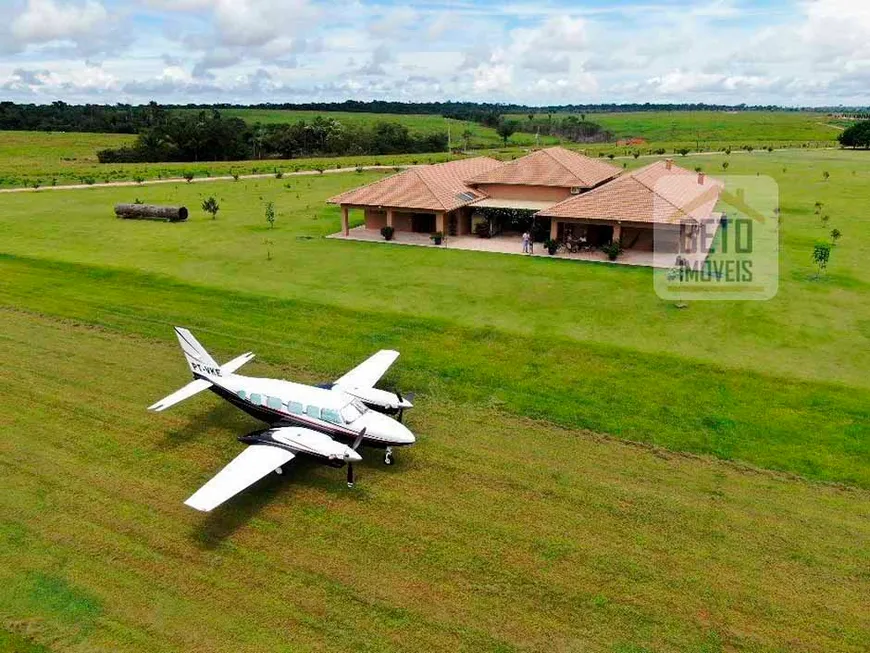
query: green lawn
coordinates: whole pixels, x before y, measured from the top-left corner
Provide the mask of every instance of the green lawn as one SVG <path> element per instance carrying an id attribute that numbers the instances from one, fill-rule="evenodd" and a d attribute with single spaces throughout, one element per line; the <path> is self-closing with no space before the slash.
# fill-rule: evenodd
<path id="1" fill-rule="evenodd" d="M 729 174 L 770 174 L 781 184 L 781 289 L 774 301 L 753 303 L 691 303 L 684 311 L 655 297 L 649 269 L 324 239 L 339 228 L 338 210 L 323 203 L 332 194 L 379 177 L 374 173 L 0 195 L 0 405 L 5 437 L 0 443 L 0 617 L 6 630 L 58 651 L 468 650 L 473 651 L 862 651 L 868 638 L 870 523 L 870 295 L 865 207 L 870 178 L 864 152 L 820 151 L 731 154 Z M 301 464 L 288 479 L 271 478 L 209 517 L 192 512 L 180 503 L 241 448 L 234 438 L 257 424 L 210 396 L 198 397 L 161 416 L 143 408 L 183 384 L 188 376 L 171 331 L 172 324 L 189 326 L 220 361 L 251 349 L 259 355 L 249 372 L 315 382 L 334 378 L 376 349 L 393 346 L 404 353 L 384 383 L 420 393 L 407 421 L 421 439 L 388 469 L 367 453 L 356 490 L 348 492 L 338 471 Z M 187 224 L 119 221 L 111 205 L 135 199 L 186 204 L 194 210 Z M 813 279 L 811 244 L 835 226 L 843 232 L 825 279 Z M 698 156 L 679 161 L 715 173 L 726 156 Z M 223 207 L 214 222 L 197 207 L 211 193 Z M 278 223 L 269 230 L 262 213 L 265 202 L 275 201 Z M 813 202 L 831 219 L 824 229 Z"/>

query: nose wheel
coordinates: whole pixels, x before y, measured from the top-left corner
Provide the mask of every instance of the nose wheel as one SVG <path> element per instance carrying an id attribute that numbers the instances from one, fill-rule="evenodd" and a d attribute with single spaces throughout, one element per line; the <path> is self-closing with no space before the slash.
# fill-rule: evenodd
<path id="1" fill-rule="evenodd" d="M 384 460 L 384 464 L 387 465 L 391 465 L 393 464 L 392 453 L 392 447 L 387 447 L 385 451 Z"/>

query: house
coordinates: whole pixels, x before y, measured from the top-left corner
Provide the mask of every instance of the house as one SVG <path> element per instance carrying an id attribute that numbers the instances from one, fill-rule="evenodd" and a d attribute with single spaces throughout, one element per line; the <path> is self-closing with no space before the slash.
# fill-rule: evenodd
<path id="1" fill-rule="evenodd" d="M 533 212 L 549 207 L 571 196 L 596 187 L 618 175 L 622 169 L 560 147 L 553 147 L 533 152 L 510 162 L 500 162 L 487 156 L 411 168 L 401 173 L 343 193 L 327 200 L 342 207 L 342 231 L 348 234 L 348 210 L 359 209 L 364 211 L 366 229 L 378 229 L 388 224 L 398 231 L 431 233 L 436 231 L 458 235 L 472 234 L 474 216 L 489 208 L 512 209 Z"/>
<path id="2" fill-rule="evenodd" d="M 722 183 L 703 174 L 682 169 L 670 160 L 657 162 L 630 173 L 621 174 L 623 169 L 560 147 L 550 147 L 508 162 L 481 157 L 413 168 L 329 199 L 342 207 L 342 234 L 349 235 L 349 210 L 364 210 L 365 229 L 375 233 L 388 224 L 398 232 L 443 233 L 459 236 L 480 233 L 475 224 L 484 219 L 490 228 L 486 235 L 499 233 L 491 227 L 494 219 L 503 220 L 505 215 L 518 216 L 507 228 L 521 224 L 520 231 L 534 224 L 554 240 L 599 246 L 618 239 L 625 249 L 652 251 L 656 238 L 659 246 L 671 239 L 674 252 L 680 239 L 692 234 L 700 223 L 709 219 L 719 198 Z"/>

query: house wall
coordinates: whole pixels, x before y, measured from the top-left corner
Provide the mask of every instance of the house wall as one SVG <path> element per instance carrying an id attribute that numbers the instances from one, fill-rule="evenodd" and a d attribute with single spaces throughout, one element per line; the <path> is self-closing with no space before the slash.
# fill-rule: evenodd
<path id="1" fill-rule="evenodd" d="M 365 225 L 366 229 L 379 230 L 386 225 L 386 213 L 384 210 L 380 210 L 365 208 Z"/>
<path id="2" fill-rule="evenodd" d="M 483 192 L 494 198 L 503 199 L 528 200 L 553 201 L 561 201 L 571 196 L 570 188 L 560 187 L 502 184 L 481 184 L 476 187 Z"/>

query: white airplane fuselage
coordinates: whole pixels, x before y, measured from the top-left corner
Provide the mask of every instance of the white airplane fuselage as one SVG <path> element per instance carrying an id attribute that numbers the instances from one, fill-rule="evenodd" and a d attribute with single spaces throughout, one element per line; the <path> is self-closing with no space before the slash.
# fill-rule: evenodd
<path id="1" fill-rule="evenodd" d="M 415 435 L 401 423 L 382 413 L 366 408 L 358 398 L 337 389 L 328 390 L 283 380 L 253 377 L 235 374 L 215 375 L 198 372 L 196 376 L 212 384 L 209 389 L 219 396 L 250 415 L 272 426 L 283 425 L 298 426 L 314 430 L 344 441 L 354 441 L 365 428 L 362 444 L 369 447 L 386 448 L 411 445 L 415 442 Z"/>

